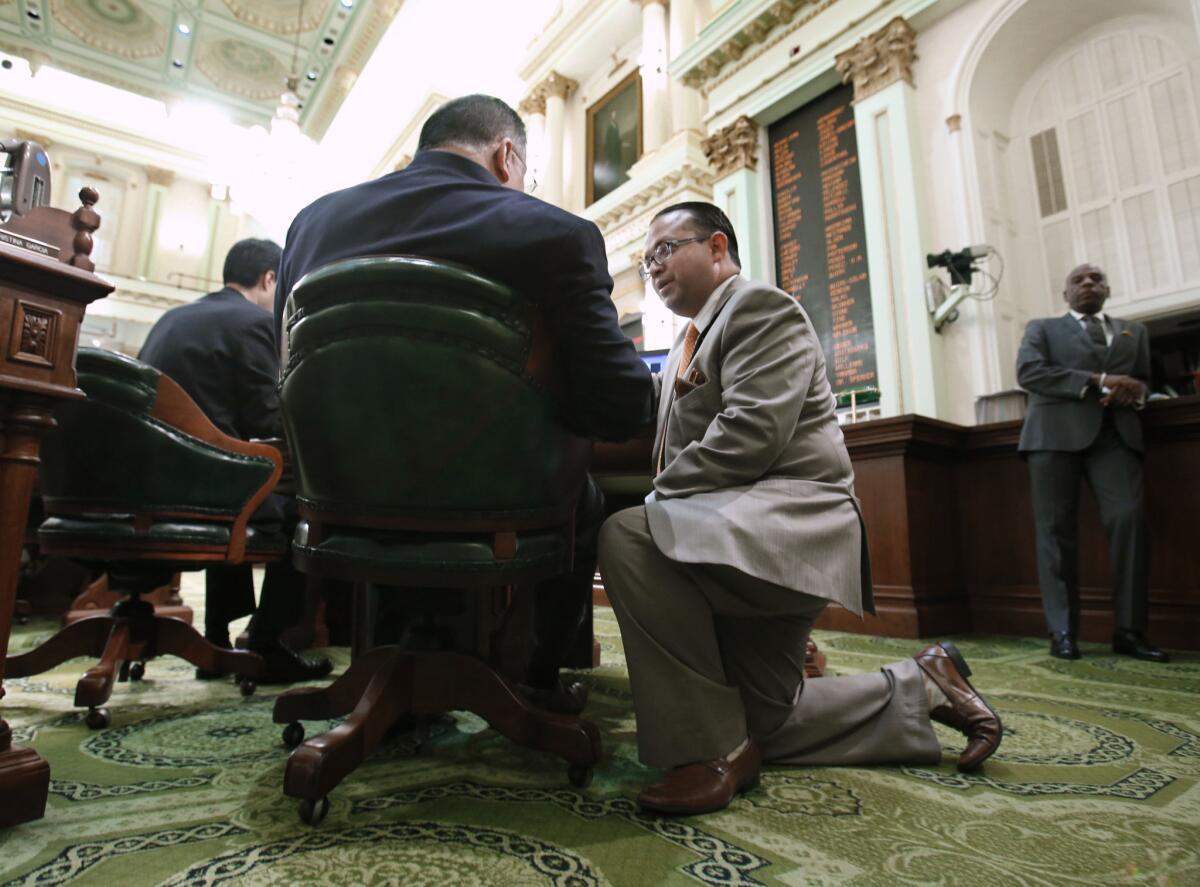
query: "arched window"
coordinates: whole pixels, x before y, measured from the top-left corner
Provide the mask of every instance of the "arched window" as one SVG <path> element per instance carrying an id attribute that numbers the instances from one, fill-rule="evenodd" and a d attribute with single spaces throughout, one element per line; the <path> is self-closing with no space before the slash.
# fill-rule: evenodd
<path id="1" fill-rule="evenodd" d="M 1033 205 L 1040 228 L 1044 275 L 1050 293 L 1059 293 L 1068 270 L 1085 260 L 1099 265 L 1109 274 L 1114 304 L 1135 302 L 1200 285 L 1200 121 L 1197 116 L 1197 67 L 1162 33 L 1127 22 L 1072 48 L 1042 68 L 1032 81 L 1023 122 L 1034 190 Z"/>

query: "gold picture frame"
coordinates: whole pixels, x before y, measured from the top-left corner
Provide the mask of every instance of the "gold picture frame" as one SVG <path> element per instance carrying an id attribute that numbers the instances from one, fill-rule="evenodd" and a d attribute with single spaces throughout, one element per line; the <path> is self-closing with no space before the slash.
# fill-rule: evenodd
<path id="1" fill-rule="evenodd" d="M 590 205 L 615 190 L 628 179 L 628 170 L 643 155 L 642 86 L 639 70 L 634 70 L 587 109 L 586 205 Z"/>

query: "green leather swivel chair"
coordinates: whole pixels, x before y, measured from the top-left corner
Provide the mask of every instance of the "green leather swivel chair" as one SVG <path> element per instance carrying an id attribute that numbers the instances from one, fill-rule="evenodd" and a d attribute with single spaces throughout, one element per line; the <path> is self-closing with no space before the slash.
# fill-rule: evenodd
<path id="1" fill-rule="evenodd" d="M 281 473 L 282 457 L 275 447 L 233 439 L 218 431 L 175 382 L 145 364 L 111 352 L 83 347 L 76 356 L 77 382 L 85 397 L 55 407 L 56 427 L 45 434 L 40 451 L 40 480 L 46 518 L 37 530 L 41 552 L 105 567 L 111 588 L 126 595 L 108 614 L 89 617 L 70 624 L 33 651 L 7 659 L 6 676 L 19 677 L 40 673 L 80 655 L 101 657 L 76 684 L 75 705 L 88 707 L 87 724 L 96 729 L 107 725 L 109 716 L 101 706 L 110 698 L 115 678 L 141 680 L 145 660 L 164 653 L 179 656 L 204 669 L 239 674 L 243 692 L 251 693 L 264 665 L 256 653 L 215 647 L 185 621 L 156 615 L 152 605 L 139 597 L 168 581 L 173 573 L 215 565 L 270 561 L 285 555 L 288 541 L 280 532 L 265 532 L 248 524 L 252 513 L 273 489 Z"/>
<path id="2" fill-rule="evenodd" d="M 305 276 L 290 294 L 287 315 L 289 354 L 281 388 L 281 404 L 295 468 L 301 519 L 293 543 L 294 562 L 304 573 L 370 586 L 380 595 L 404 595 L 400 607 L 433 597 L 451 601 L 460 589 L 473 589 L 475 633 L 449 652 L 414 652 L 383 646 L 356 657 L 348 671 L 328 688 L 292 690 L 278 699 L 274 715 L 288 745 L 298 745 L 287 764 L 284 793 L 299 799 L 302 819 L 318 823 L 328 808 L 327 794 L 367 756 L 391 726 L 403 717 L 457 710 L 474 711 L 512 741 L 565 757 L 571 782 L 585 785 L 600 754 L 599 733 L 592 723 L 535 709 L 487 661 L 489 637 L 508 588 L 568 571 L 572 563 L 575 502 L 584 482 L 590 444 L 569 434 L 557 423 L 554 410 L 559 381 L 536 305 L 520 294 L 457 266 L 412 257 L 388 256 L 341 261 Z M 302 721 L 347 715 L 345 723 L 304 743 Z"/>

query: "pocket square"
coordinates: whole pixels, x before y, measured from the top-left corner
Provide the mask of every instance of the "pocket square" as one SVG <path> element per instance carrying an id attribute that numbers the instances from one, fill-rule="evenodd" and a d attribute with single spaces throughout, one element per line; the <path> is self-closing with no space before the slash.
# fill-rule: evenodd
<path id="1" fill-rule="evenodd" d="M 1120 334 L 1122 336 L 1126 336 L 1133 337 L 1133 333 L 1131 331 L 1127 330 L 1122 330 Z"/>
<path id="2" fill-rule="evenodd" d="M 674 385 L 675 394 L 676 398 L 681 397 L 701 386 L 707 383 L 707 379 L 703 373 L 697 368 L 692 368 L 684 377 L 676 377 Z"/>

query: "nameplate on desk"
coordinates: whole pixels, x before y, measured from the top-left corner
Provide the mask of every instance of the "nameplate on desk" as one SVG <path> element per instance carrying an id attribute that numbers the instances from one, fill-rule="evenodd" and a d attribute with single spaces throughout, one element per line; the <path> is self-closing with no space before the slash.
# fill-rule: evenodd
<path id="1" fill-rule="evenodd" d="M 17 234 L 0 229 L 0 242 L 5 243 L 52 258 L 57 258 L 60 252 L 59 247 Z"/>

